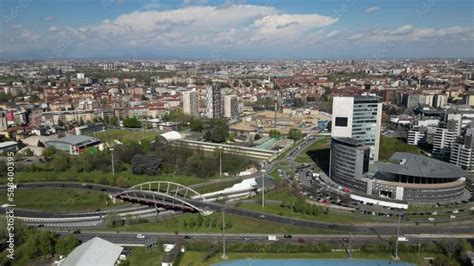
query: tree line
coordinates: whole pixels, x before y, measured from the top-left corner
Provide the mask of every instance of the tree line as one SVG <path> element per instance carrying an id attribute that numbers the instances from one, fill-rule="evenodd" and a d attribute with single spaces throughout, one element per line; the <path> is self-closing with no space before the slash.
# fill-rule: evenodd
<path id="1" fill-rule="evenodd" d="M 15 253 L 14 260 L 10 260 L 6 255 L 8 251 L 6 250 L 8 246 L 6 241 L 8 236 L 8 232 L 4 226 L 0 226 L 0 253 L 0 265 L 25 265 L 30 264 L 27 262 L 36 262 L 43 259 L 49 259 L 54 256 L 65 255 L 69 254 L 76 247 L 81 244 L 80 240 L 72 236 L 59 236 L 58 234 L 44 230 L 38 230 L 27 226 L 17 221 L 15 225 Z M 5 218 L 0 218 L 1 224 L 6 224 Z"/>
<path id="2" fill-rule="evenodd" d="M 154 141 L 143 140 L 139 142 L 135 141 L 126 141 L 122 144 L 114 146 L 113 154 L 115 170 L 118 176 L 120 172 L 129 171 L 137 175 L 157 176 L 161 174 L 165 174 L 195 176 L 202 178 L 208 178 L 213 177 L 219 174 L 220 168 L 219 162 L 221 154 L 217 151 L 211 152 L 190 148 L 182 144 L 171 144 L 165 141 L 161 136 L 157 136 Z M 22 164 L 17 164 L 17 171 L 29 171 L 33 172 L 42 171 L 53 171 L 57 172 L 66 171 L 70 171 L 80 173 L 85 173 L 94 171 L 111 172 L 112 156 L 110 148 L 102 151 L 95 149 L 88 150 L 78 155 L 72 155 L 54 148 L 49 147 L 44 150 L 43 155 L 45 160 L 44 163 L 35 163 L 30 165 Z M 237 155 L 222 153 L 222 171 L 231 174 L 235 174 L 247 168 L 258 164 L 254 161 Z M 0 160 L 0 175 L 6 173 L 6 163 Z M 116 182 L 123 182 L 124 180 L 117 180 Z"/>

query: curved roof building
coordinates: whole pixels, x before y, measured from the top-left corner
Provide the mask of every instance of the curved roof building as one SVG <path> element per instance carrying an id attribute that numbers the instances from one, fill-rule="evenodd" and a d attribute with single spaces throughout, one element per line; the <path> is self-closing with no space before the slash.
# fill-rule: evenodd
<path id="1" fill-rule="evenodd" d="M 465 191 L 465 182 L 467 174 L 463 169 L 455 165 L 420 155 L 402 152 L 397 152 L 389 159 L 395 163 L 379 163 L 378 170 L 369 182 L 373 194 L 384 197 L 401 199 L 413 202 L 450 202 L 462 199 Z"/>
<path id="2" fill-rule="evenodd" d="M 381 163 L 378 170 L 380 171 L 397 175 L 437 179 L 442 178 L 450 179 L 455 178 L 465 177 L 466 173 L 463 169 L 453 164 L 423 156 L 420 155 L 402 152 L 397 152 L 391 156 L 390 160 L 399 162 L 398 164 L 392 163 Z"/>

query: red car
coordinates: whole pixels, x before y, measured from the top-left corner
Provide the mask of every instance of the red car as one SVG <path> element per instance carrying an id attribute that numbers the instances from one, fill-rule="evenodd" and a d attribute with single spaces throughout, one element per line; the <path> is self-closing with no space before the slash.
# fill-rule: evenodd
<path id="1" fill-rule="evenodd" d="M 305 240 L 303 238 L 299 238 L 298 241 L 300 243 L 305 243 Z"/>

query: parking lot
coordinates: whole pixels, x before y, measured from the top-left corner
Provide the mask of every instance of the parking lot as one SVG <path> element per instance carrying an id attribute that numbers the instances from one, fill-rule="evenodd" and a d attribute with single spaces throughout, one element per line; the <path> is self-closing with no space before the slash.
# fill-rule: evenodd
<path id="1" fill-rule="evenodd" d="M 395 221 L 400 213 L 403 221 L 424 222 L 453 221 L 462 218 L 469 218 L 474 212 L 474 205 L 460 205 L 460 207 L 451 209 L 439 205 L 439 210 L 435 210 L 417 211 L 409 211 L 356 201 L 350 199 L 350 189 L 339 186 L 333 183 L 329 184 L 323 182 L 324 173 L 317 169 L 315 165 L 307 164 L 299 164 L 295 170 L 289 169 L 284 170 L 280 168 L 278 172 L 281 178 L 298 186 L 303 196 L 316 204 L 328 207 L 340 212 L 344 212 L 351 215 L 365 215 L 371 218 Z"/>

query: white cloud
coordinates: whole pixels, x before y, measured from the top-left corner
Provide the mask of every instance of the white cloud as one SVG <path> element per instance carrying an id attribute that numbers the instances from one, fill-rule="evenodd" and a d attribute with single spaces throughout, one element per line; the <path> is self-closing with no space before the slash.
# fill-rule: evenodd
<path id="1" fill-rule="evenodd" d="M 378 29 L 365 32 L 361 32 L 355 33 L 347 37 L 349 40 L 353 40 L 373 42 L 386 42 L 409 41 L 417 41 L 437 38 L 441 41 L 458 40 L 474 40 L 474 27 L 458 27 L 460 26 L 445 28 L 419 28 L 412 25 L 405 25 L 395 29 Z"/>
<path id="2" fill-rule="evenodd" d="M 53 16 L 47 16 L 42 19 L 45 21 L 51 21 L 55 19 L 55 17 Z"/>
<path id="3" fill-rule="evenodd" d="M 365 13 L 369 13 L 367 14 L 378 12 L 381 8 L 377 6 L 373 6 L 375 7 L 370 7 L 367 9 L 366 9 Z"/>
<path id="4" fill-rule="evenodd" d="M 183 0 L 183 5 L 200 5 L 205 4 L 209 1 L 205 0 Z"/>
<path id="5" fill-rule="evenodd" d="M 331 38 L 334 37 L 339 34 L 339 31 L 335 30 L 337 31 L 332 31 L 327 34 L 326 35 L 327 38 Z"/>
<path id="6" fill-rule="evenodd" d="M 173 10 L 161 11 L 146 11 L 124 14 L 112 20 L 105 20 L 100 24 L 87 27 L 91 35 L 100 36 L 103 40 L 124 45 L 143 47 L 150 46 L 150 47 L 179 45 L 206 46 L 232 43 L 232 45 L 243 44 L 250 42 L 264 44 L 264 42 L 277 41 L 285 43 L 290 43 L 311 38 L 314 34 L 315 29 L 324 27 L 336 23 L 337 19 L 316 14 L 285 14 L 273 7 L 249 5 L 235 5 L 222 7 L 204 6 L 191 6 Z"/>
<path id="7" fill-rule="evenodd" d="M 53 26 L 49 28 L 48 31 L 49 32 L 59 32 L 60 30 L 58 27 L 54 26 Z"/>
<path id="8" fill-rule="evenodd" d="M 4 39 L 8 40 L 0 50 L 1 52 L 39 50 L 62 56 L 72 51 L 88 56 L 118 54 L 118 55 L 131 54 L 137 55 L 159 53 L 173 56 L 188 53 L 186 55 L 225 57 L 231 55 L 244 55 L 251 54 L 257 57 L 261 54 L 278 55 L 296 53 L 337 53 L 341 51 L 361 53 L 377 46 L 389 47 L 395 49 L 399 47 L 415 47 L 421 43 L 444 44 L 458 42 L 464 42 L 460 45 L 472 44 L 474 37 L 474 28 L 457 26 L 444 28 L 418 27 L 414 25 L 403 25 L 391 28 L 373 28 L 369 30 L 360 30 L 344 29 L 333 27 L 338 22 L 338 18 L 315 13 L 291 14 L 270 6 L 243 5 L 201 6 L 186 2 L 191 5 L 172 10 L 145 10 L 126 13 L 113 18 L 108 18 L 96 24 L 75 27 L 54 25 L 44 30 L 44 34 L 37 30 L 29 30 L 24 26 L 13 24 L 5 30 Z"/>

